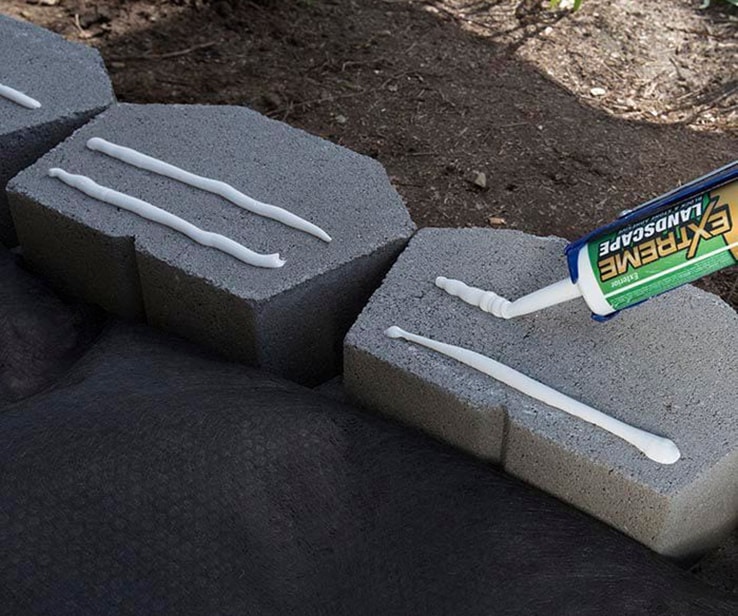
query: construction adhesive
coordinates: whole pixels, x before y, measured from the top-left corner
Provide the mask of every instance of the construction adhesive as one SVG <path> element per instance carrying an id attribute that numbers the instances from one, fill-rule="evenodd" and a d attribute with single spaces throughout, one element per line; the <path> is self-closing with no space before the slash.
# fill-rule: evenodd
<path id="1" fill-rule="evenodd" d="M 385 329 L 385 335 L 393 339 L 401 338 L 428 348 L 454 359 L 479 371 L 527 395 L 598 427 L 631 444 L 651 459 L 662 464 L 672 464 L 679 460 L 681 456 L 678 446 L 670 439 L 646 431 L 621 421 L 600 411 L 582 403 L 516 370 L 493 359 L 467 349 L 408 332 L 396 326 Z"/>
<path id="2" fill-rule="evenodd" d="M 512 302 L 492 292 L 468 286 L 462 282 L 441 277 L 436 279 L 436 285 L 449 293 L 498 317 L 509 318 L 531 313 L 553 305 L 579 297 L 583 298 L 597 320 L 603 320 L 624 309 L 709 274 L 738 263 L 738 160 L 724 167 L 622 214 L 619 219 L 568 245 L 565 251 L 570 277 Z"/>

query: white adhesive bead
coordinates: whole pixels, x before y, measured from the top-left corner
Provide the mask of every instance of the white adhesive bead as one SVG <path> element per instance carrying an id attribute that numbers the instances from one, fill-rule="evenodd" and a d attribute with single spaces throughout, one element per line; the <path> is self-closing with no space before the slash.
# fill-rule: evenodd
<path id="1" fill-rule="evenodd" d="M 323 229 L 282 208 L 258 201 L 242 193 L 227 183 L 191 173 L 180 168 L 132 149 L 112 143 L 100 138 L 90 138 L 87 143 L 87 147 L 93 151 L 97 151 L 136 167 L 170 178 L 196 188 L 218 195 L 241 208 L 261 216 L 275 220 L 288 226 L 315 236 L 326 242 L 330 242 L 331 238 Z"/>
<path id="2" fill-rule="evenodd" d="M 11 87 L 0 84 L 0 96 L 1 96 L 21 106 L 31 109 L 37 109 L 41 107 L 41 103 L 35 99 Z"/>
<path id="3" fill-rule="evenodd" d="M 678 446 L 671 440 L 648 432 L 621 421 L 576 400 L 497 361 L 473 351 L 407 332 L 396 326 L 392 326 L 384 332 L 389 338 L 401 338 L 439 352 L 479 371 L 533 398 L 601 428 L 634 446 L 650 459 L 661 464 L 674 464 L 681 456 Z"/>
<path id="4" fill-rule="evenodd" d="M 451 296 L 458 297 L 463 301 L 497 317 L 502 318 L 508 318 L 507 310 L 512 302 L 498 295 L 493 292 L 471 287 L 460 281 L 438 276 L 435 281 L 436 286 L 445 291 Z"/>
<path id="5" fill-rule="evenodd" d="M 278 268 L 283 266 L 285 262 L 276 254 L 268 255 L 257 253 L 234 241 L 222 235 L 203 230 L 179 217 L 149 203 L 103 186 L 99 185 L 86 176 L 70 174 L 60 168 L 53 168 L 48 171 L 49 176 L 55 178 L 95 199 L 114 205 L 183 234 L 201 245 L 214 248 L 250 265 L 266 268 Z"/>

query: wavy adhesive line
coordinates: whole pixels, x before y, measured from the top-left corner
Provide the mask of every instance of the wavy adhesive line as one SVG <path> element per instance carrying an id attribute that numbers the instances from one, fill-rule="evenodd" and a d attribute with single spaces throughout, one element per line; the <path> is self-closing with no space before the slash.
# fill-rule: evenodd
<path id="1" fill-rule="evenodd" d="M 257 253 L 222 235 L 203 230 L 179 217 L 149 203 L 98 184 L 86 176 L 71 174 L 59 168 L 51 168 L 48 172 L 49 176 L 55 178 L 93 198 L 126 210 L 146 219 L 162 225 L 182 234 L 203 246 L 215 248 L 249 265 L 266 268 L 280 268 L 286 263 L 276 254 L 265 255 Z"/>
<path id="2" fill-rule="evenodd" d="M 93 151 L 97 151 L 131 165 L 175 180 L 196 188 L 215 194 L 243 209 L 264 217 L 275 220 L 295 229 L 305 232 L 321 239 L 326 242 L 330 242 L 332 238 L 321 228 L 294 214 L 280 207 L 264 203 L 247 196 L 225 182 L 197 175 L 128 147 L 121 146 L 96 137 L 88 140 L 87 147 Z"/>
<path id="3" fill-rule="evenodd" d="M 41 103 L 35 99 L 11 87 L 0 84 L 0 96 L 1 96 L 19 105 L 29 109 L 37 109 L 41 107 Z"/>
<path id="4" fill-rule="evenodd" d="M 642 452 L 648 458 L 661 464 L 674 464 L 681 456 L 678 447 L 672 440 L 656 435 L 621 421 L 576 400 L 497 361 L 473 351 L 407 332 L 396 326 L 386 329 L 384 334 L 391 338 L 401 338 L 439 352 L 479 371 L 533 398 L 596 426 L 631 444 Z"/>

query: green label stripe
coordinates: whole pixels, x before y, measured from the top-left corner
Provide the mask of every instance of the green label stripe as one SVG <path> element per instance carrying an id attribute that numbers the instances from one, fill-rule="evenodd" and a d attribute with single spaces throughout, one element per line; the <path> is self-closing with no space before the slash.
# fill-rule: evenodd
<path id="1" fill-rule="evenodd" d="M 723 246 L 710 253 L 651 275 L 634 283 L 605 295 L 606 298 L 613 308 L 620 309 L 654 296 L 702 277 L 729 266 L 733 265 L 737 262 L 728 251 L 738 246 L 738 242 L 730 245 Z"/>
<path id="2" fill-rule="evenodd" d="M 738 249 L 738 200 L 728 201 L 720 196 L 724 189 L 727 197 L 738 195 L 738 184 L 734 182 L 721 189 L 700 195 L 679 203 L 666 210 L 592 241 L 588 245 L 589 258 L 599 287 L 609 304 L 616 310 L 624 308 L 737 263 Z"/>

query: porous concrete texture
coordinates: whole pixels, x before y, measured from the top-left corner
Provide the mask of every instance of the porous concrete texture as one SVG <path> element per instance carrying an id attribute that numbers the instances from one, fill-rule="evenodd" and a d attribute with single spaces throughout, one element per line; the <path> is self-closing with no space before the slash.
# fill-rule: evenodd
<path id="1" fill-rule="evenodd" d="M 342 338 L 415 228 L 380 163 L 244 108 L 207 106 L 117 105 L 106 111 L 18 176 L 8 185 L 11 206 L 26 261 L 61 289 L 127 318 L 140 318 L 221 352 L 226 357 L 252 364 L 308 385 L 321 382 L 340 371 Z M 48 168 L 56 166 L 88 176 L 103 185 L 147 201 L 206 230 L 222 234 L 260 253 L 280 252 L 287 264 L 279 270 L 249 266 L 219 251 L 198 244 L 176 232 L 89 197 L 47 176 Z M 222 198 L 126 164 L 84 147 L 93 135 L 135 149 L 198 174 L 225 181 L 250 196 L 287 209 L 325 229 L 334 239 L 330 243 L 239 208 Z"/>
<path id="2" fill-rule="evenodd" d="M 28 109 L 0 96 L 0 243 L 10 246 L 17 244 L 4 187 L 12 177 L 66 137 L 77 128 L 113 103 L 115 98 L 109 78 L 100 55 L 95 49 L 66 41 L 61 36 L 33 25 L 0 15 L 0 83 L 18 90 L 40 102 L 41 108 Z"/>
<path id="3" fill-rule="evenodd" d="M 495 318 L 433 286 L 436 275 L 456 278 L 514 299 L 567 276 L 562 239 L 538 238 L 514 231 L 425 229 L 414 237 L 346 337 L 344 384 L 351 397 L 364 406 L 414 425 L 479 457 L 502 465 L 507 471 L 592 514 L 661 553 L 677 557 L 693 556 L 715 545 L 735 525 L 738 508 L 738 367 L 735 361 L 734 341 L 738 335 L 738 315 L 717 297 L 688 285 L 625 312 L 606 323 L 593 322 L 583 301 L 575 300 L 531 315 L 507 321 Z M 390 325 L 485 354 L 602 411 L 641 428 L 674 439 L 683 457 L 670 467 L 653 462 L 630 445 L 607 432 L 525 396 L 459 362 L 406 341 L 387 338 L 383 333 Z"/>

